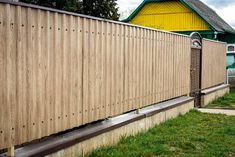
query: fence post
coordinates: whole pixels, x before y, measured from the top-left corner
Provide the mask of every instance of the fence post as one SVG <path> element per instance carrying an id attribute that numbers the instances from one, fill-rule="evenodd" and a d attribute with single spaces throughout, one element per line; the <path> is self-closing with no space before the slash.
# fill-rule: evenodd
<path id="1" fill-rule="evenodd" d="M 140 114 L 140 109 L 137 109 L 136 112 L 136 114 Z"/>
<path id="2" fill-rule="evenodd" d="M 15 153 L 14 146 L 12 146 L 8 148 L 8 155 L 7 153 L 8 157 L 14 157 L 15 155 Z"/>

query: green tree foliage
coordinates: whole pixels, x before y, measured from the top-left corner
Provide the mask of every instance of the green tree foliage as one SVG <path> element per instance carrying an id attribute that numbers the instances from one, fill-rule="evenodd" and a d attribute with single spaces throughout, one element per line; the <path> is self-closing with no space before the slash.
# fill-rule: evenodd
<path id="1" fill-rule="evenodd" d="M 63 10 L 68 11 L 85 14 L 88 15 L 103 18 L 114 20 L 118 20 L 120 15 L 118 13 L 118 8 L 116 0 L 71 0 L 20 0 L 21 2 L 33 4 L 48 7 Z"/>
<path id="2" fill-rule="evenodd" d="M 110 19 L 114 20 L 118 20 L 120 15 L 118 13 L 118 9 L 116 0 L 83 0 L 83 12 L 84 14 L 98 17 Z"/>

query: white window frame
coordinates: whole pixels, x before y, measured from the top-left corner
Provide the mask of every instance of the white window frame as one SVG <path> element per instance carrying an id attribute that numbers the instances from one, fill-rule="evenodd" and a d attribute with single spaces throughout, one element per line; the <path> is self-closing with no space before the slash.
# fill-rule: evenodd
<path id="1" fill-rule="evenodd" d="M 227 47 L 227 54 L 235 54 L 235 51 L 233 51 L 228 51 L 228 47 L 233 46 L 234 48 L 234 50 L 235 50 L 235 44 L 228 44 Z"/>

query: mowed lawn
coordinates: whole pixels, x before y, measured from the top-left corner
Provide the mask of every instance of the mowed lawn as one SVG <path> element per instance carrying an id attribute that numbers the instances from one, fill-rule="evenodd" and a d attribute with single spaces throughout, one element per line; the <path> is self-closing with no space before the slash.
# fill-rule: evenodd
<path id="1" fill-rule="evenodd" d="M 222 97 L 220 97 L 214 101 L 212 102 L 207 106 L 205 107 L 210 108 L 228 108 L 235 109 L 235 88 L 231 89 L 230 88 L 230 93 L 226 94 Z"/>
<path id="2" fill-rule="evenodd" d="M 106 147 L 96 150 L 87 156 L 91 157 L 152 157 L 156 156 L 191 157 L 195 156 L 198 157 L 235 157 L 235 116 L 230 116 L 215 114 L 209 114 L 201 113 L 198 111 L 194 110 L 184 115 L 172 120 L 170 120 L 151 129 L 146 132 L 140 133 L 135 136 L 123 137 L 121 141 L 117 145 Z"/>

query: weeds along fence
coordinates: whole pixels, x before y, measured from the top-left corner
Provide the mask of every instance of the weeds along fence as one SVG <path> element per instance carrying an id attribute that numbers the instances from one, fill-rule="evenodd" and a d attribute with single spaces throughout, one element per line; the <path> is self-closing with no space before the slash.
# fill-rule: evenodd
<path id="1" fill-rule="evenodd" d="M 226 43 L 214 41 L 203 39 L 202 42 L 202 80 L 201 78 L 202 89 L 204 89 L 218 85 L 223 84 L 226 82 Z"/>
<path id="2" fill-rule="evenodd" d="M 11 4 L 0 3 L 0 97 L 0 149 L 24 143 L 62 131 L 80 126 L 84 124 L 116 115 L 148 105 L 176 97 L 188 94 L 190 87 L 190 38 L 186 36 L 125 24 L 77 15 L 60 11 L 48 10 L 39 7 Z"/>

